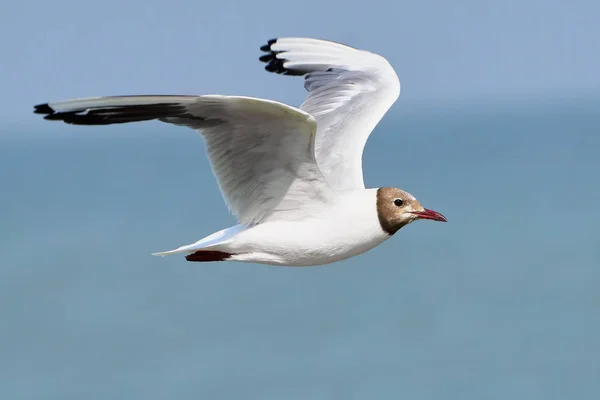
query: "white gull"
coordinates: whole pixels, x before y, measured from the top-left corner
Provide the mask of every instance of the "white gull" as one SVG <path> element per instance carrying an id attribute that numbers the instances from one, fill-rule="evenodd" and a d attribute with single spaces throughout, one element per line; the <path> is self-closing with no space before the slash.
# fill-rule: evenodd
<path id="1" fill-rule="evenodd" d="M 383 242 L 404 226 L 418 219 L 447 220 L 441 214 L 423 207 L 411 194 L 396 188 L 366 189 L 363 182 L 362 163 L 363 148 L 371 132 L 400 94 L 400 81 L 388 61 L 379 55 L 333 42 L 307 38 L 278 38 L 260 48 L 265 54 L 259 59 L 267 64 L 265 70 L 280 74 L 304 76 L 308 97 L 299 108 L 268 100 L 248 97 L 215 95 L 187 96 L 156 95 L 146 96 L 118 96 L 78 99 L 37 105 L 34 112 L 44 114 L 46 120 L 58 120 L 77 125 L 102 125 L 153 120 L 189 127 L 198 131 L 204 139 L 209 160 L 224 198 L 239 223 L 188 245 L 154 255 L 186 254 L 187 261 L 237 261 L 290 266 L 314 266 L 342 260 L 370 250 Z"/>

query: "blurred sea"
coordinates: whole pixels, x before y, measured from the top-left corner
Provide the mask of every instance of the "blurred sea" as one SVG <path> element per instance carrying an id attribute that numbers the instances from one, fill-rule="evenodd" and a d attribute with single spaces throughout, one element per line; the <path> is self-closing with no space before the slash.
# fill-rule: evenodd
<path id="1" fill-rule="evenodd" d="M 600 101 L 567 101 L 550 104 L 426 111 L 388 115 L 368 141 L 364 161 L 367 186 L 398 186 L 414 194 L 426 206 L 446 214 L 450 223 L 417 222 L 377 248 L 350 260 L 322 267 L 287 268 L 235 263 L 195 264 L 178 257 L 156 258 L 149 254 L 191 242 L 235 223 L 223 203 L 205 157 L 201 138 L 190 130 L 153 123 L 92 128 L 41 122 L 33 128 L 4 131 L 0 140 L 0 399 L 9 399 L 462 399 L 600 399 Z"/>

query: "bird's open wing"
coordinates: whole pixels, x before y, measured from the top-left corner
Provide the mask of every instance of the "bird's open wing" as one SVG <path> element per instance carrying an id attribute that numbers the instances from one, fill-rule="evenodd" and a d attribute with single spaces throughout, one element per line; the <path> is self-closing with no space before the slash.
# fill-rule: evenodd
<path id="1" fill-rule="evenodd" d="M 364 188 L 362 168 L 362 155 L 365 144 L 371 132 L 400 94 L 400 82 L 394 70 L 385 58 L 373 53 L 332 42 L 306 38 L 278 38 L 270 41 L 260 49 L 267 53 L 259 58 L 268 65 L 264 69 L 274 73 L 305 76 L 305 87 L 309 93 L 307 98 L 300 108 L 310 114 L 316 119 L 318 128 L 315 147 L 316 159 L 323 174 L 332 187 L 339 189 Z"/>
<path id="2" fill-rule="evenodd" d="M 277 102 L 245 97 L 208 95 L 204 96 L 122 96 L 81 99 L 43 104 L 35 106 L 35 113 L 46 114 L 45 119 L 81 125 L 101 125 L 158 119 L 165 122 L 186 126 L 198 130 L 205 140 L 208 157 L 222 193 L 231 210 L 242 224 L 252 225 L 270 218 L 285 219 L 301 218 L 305 213 L 311 212 L 311 206 L 317 206 L 326 201 L 329 188 L 316 165 L 314 156 L 315 120 L 307 113 Z"/>

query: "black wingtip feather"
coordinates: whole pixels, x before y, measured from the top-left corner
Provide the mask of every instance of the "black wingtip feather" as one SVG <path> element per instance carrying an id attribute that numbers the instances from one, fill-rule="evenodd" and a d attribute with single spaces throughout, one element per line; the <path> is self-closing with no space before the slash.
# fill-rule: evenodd
<path id="1" fill-rule="evenodd" d="M 267 44 L 260 47 L 261 51 L 268 53 L 259 57 L 259 61 L 266 63 L 265 69 L 269 72 L 286 75 L 297 76 L 301 76 L 306 74 L 305 72 L 301 72 L 289 69 L 284 67 L 284 63 L 289 60 L 280 58 L 276 56 L 282 52 L 280 51 L 275 51 L 271 49 L 272 45 L 277 42 L 277 39 L 272 39 L 267 42 Z"/>
<path id="2" fill-rule="evenodd" d="M 267 52 L 271 51 L 270 47 L 275 43 L 276 43 L 277 39 L 275 38 L 276 39 L 272 39 L 268 40 L 267 44 L 260 47 L 260 50 L 263 51 Z"/>
<path id="3" fill-rule="evenodd" d="M 45 104 L 39 104 L 34 106 L 34 113 L 39 114 L 50 114 L 54 113 L 54 110 L 50 107 L 48 103 L 43 103 Z"/>
<path id="4" fill-rule="evenodd" d="M 51 108 L 48 104 L 44 104 L 36 106 L 34 112 L 41 114 L 45 114 L 44 119 L 52 121 L 63 121 L 64 123 L 78 125 L 104 125 L 146 121 L 157 119 L 177 117 L 204 120 L 201 117 L 189 115 L 183 105 L 175 103 L 159 103 L 148 105 L 134 105 L 85 109 L 71 111 L 57 112 Z"/>

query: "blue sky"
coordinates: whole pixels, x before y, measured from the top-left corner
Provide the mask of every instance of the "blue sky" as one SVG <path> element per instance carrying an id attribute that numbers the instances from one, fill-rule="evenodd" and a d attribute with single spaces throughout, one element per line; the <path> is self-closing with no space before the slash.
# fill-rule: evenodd
<path id="1" fill-rule="evenodd" d="M 550 97 L 593 95 L 600 91 L 600 23 L 600 3 L 592 0 L 557 1 L 549 0 L 459 1 L 373 1 L 363 2 L 310 0 L 300 2 L 262 1 L 232 2 L 135 0 L 131 1 L 105 0 L 101 2 L 27 0 L 3 4 L 0 19 L 0 48 L 3 60 L 0 66 L 0 117 L 7 123 L 42 124 L 30 111 L 34 103 L 75 97 L 118 94 L 185 93 L 220 93 L 258 96 L 299 104 L 304 95 L 299 79 L 272 76 L 261 70 L 258 47 L 268 38 L 280 36 L 311 36 L 335 40 L 383 54 L 395 66 L 402 83 L 401 105 L 427 104 L 437 108 L 454 101 L 515 100 Z"/>
<path id="2" fill-rule="evenodd" d="M 0 355 L 0 398 L 156 399 L 161 398 L 345 398 L 413 398 L 558 399 L 600 398 L 600 337 L 599 300 L 600 262 L 598 159 L 600 114 L 600 1 L 535 0 L 370 1 L 161 1 L 5 0 L 0 11 L 0 138 L 31 138 L 34 133 L 45 140 L 6 140 L 0 144 L 0 209 L 4 210 L 0 232 Z M 154 122 L 108 127 L 85 127 L 47 122 L 31 111 L 35 103 L 78 97 L 125 94 L 238 94 L 270 98 L 298 105 L 305 95 L 300 79 L 266 73 L 258 59 L 260 45 L 271 37 L 294 35 L 330 39 L 383 54 L 398 71 L 402 84 L 402 96 L 366 144 L 364 162 L 367 187 L 398 186 L 414 194 L 426 206 L 446 214 L 449 224 L 415 223 L 372 251 L 330 267 L 303 269 L 274 268 L 251 265 L 191 265 L 180 257 L 156 258 L 149 253 L 187 244 L 235 223 L 222 200 L 202 149 L 202 139 L 191 130 Z M 514 114 L 493 111 L 485 118 L 452 114 L 490 101 L 530 107 L 553 98 L 559 106 Z M 564 101 L 591 95 L 594 101 Z M 428 113 L 410 116 L 416 106 Z"/>

